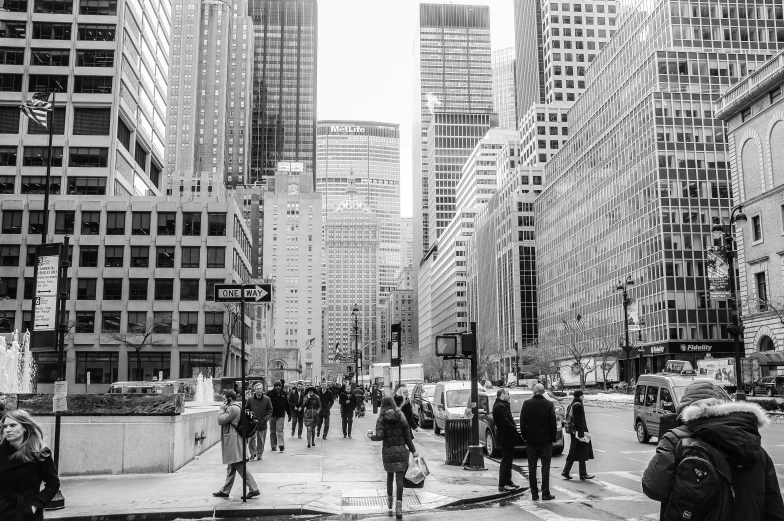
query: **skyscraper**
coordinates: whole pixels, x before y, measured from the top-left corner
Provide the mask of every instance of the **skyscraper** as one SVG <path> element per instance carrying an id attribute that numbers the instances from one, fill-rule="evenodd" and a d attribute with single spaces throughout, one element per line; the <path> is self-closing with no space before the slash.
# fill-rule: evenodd
<path id="1" fill-rule="evenodd" d="M 499 115 L 499 127 L 513 130 L 517 129 L 515 79 L 515 51 L 512 47 L 491 52 L 493 101 L 494 111 Z"/>
<path id="2" fill-rule="evenodd" d="M 436 109 L 442 112 L 456 112 L 486 114 L 493 112 L 489 12 L 488 6 L 440 4 L 420 4 L 417 23 L 418 29 L 414 45 L 414 69 L 413 96 L 414 100 L 412 170 L 414 205 L 414 266 L 418 265 L 424 253 L 433 243 L 433 238 L 429 236 L 427 216 L 430 212 L 428 193 L 427 137 L 431 119 Z M 456 165 L 458 172 L 461 165 Z"/>
<path id="3" fill-rule="evenodd" d="M 517 118 L 522 117 L 533 103 L 544 103 L 545 99 L 544 60 L 542 30 L 542 10 L 540 0 L 514 0 L 515 54 L 515 73 Z"/>
<path id="4" fill-rule="evenodd" d="M 401 265 L 400 224 L 400 151 L 399 128 L 397 124 L 362 121 L 318 121 L 317 128 L 317 158 L 316 185 L 323 198 L 325 223 L 332 211 L 344 202 L 351 186 L 356 191 L 358 199 L 368 206 L 379 219 L 379 294 L 382 299 L 394 288 Z"/>
<path id="5" fill-rule="evenodd" d="M 316 0 L 249 0 L 254 27 L 253 42 L 239 44 L 242 48 L 253 47 L 253 101 L 251 125 L 251 169 L 247 181 L 251 184 L 262 181 L 274 175 L 279 161 L 296 161 L 304 164 L 304 175 L 314 177 L 317 70 L 316 66 L 318 9 Z"/>
<path id="6" fill-rule="evenodd" d="M 413 219 L 410 217 L 401 217 L 401 267 L 412 266 L 413 260 Z"/>

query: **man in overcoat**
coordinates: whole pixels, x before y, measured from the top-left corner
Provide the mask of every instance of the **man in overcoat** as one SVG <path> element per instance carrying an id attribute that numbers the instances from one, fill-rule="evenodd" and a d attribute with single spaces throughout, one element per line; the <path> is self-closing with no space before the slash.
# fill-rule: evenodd
<path id="1" fill-rule="evenodd" d="M 511 407 L 509 402 L 510 396 L 507 389 L 502 388 L 497 391 L 497 398 L 493 407 L 492 413 L 497 435 L 496 443 L 501 447 L 502 453 L 501 462 L 499 468 L 499 480 L 498 478 L 499 491 L 505 492 L 515 490 L 519 488 L 512 480 L 512 466 L 514 454 L 514 449 L 517 442 L 518 434 L 517 428 L 511 411 Z"/>
<path id="2" fill-rule="evenodd" d="M 540 458 L 542 465 L 542 500 L 551 500 L 555 497 L 550 493 L 549 484 L 550 465 L 554 443 L 557 437 L 557 422 L 553 403 L 544 396 L 545 388 L 541 383 L 536 383 L 533 388 L 534 396 L 523 403 L 520 419 L 521 434 L 526 443 L 526 450 L 528 459 L 529 481 L 533 500 L 539 500 L 539 492 L 536 474 L 538 461 Z"/>

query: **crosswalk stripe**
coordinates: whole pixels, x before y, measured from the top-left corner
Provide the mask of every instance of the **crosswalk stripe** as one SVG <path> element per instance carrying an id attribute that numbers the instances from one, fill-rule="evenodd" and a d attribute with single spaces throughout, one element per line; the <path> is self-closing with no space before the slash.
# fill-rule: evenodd
<path id="1" fill-rule="evenodd" d="M 639 521 L 658 520 L 659 518 L 659 514 L 657 513 L 652 513 L 654 514 L 650 514 L 643 516 L 633 518 L 629 518 L 624 521 Z"/>
<path id="2" fill-rule="evenodd" d="M 554 486 L 553 489 L 575 500 L 584 500 L 588 497 L 585 494 L 579 493 L 575 491 L 561 487 Z"/>
<path id="3" fill-rule="evenodd" d="M 533 501 L 527 500 L 520 500 L 512 503 L 521 508 L 527 513 L 532 514 L 545 521 L 599 521 L 594 519 L 580 518 L 570 518 L 564 517 L 557 513 L 538 507 Z"/>
<path id="4" fill-rule="evenodd" d="M 621 496 L 627 496 L 640 497 L 644 499 L 647 499 L 642 493 L 623 487 L 604 481 L 596 480 L 597 483 L 604 485 L 605 489 L 615 493 Z"/>
<path id="5" fill-rule="evenodd" d="M 626 478 L 639 483 L 643 479 L 639 476 L 627 471 L 611 471 L 605 473 L 610 474 L 617 476 Z"/>

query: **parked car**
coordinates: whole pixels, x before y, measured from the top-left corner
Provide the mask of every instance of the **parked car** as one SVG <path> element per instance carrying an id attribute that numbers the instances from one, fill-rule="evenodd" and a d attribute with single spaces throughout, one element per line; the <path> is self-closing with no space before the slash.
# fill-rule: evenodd
<path id="1" fill-rule="evenodd" d="M 424 427 L 433 425 L 434 421 L 434 410 L 433 401 L 436 384 L 421 383 L 416 385 L 413 390 L 411 402 L 414 417 L 416 418 L 420 426 Z"/>
<path id="2" fill-rule="evenodd" d="M 769 397 L 776 395 L 780 396 L 784 395 L 784 377 L 780 376 L 769 376 L 758 378 L 756 382 L 751 386 L 750 393 L 752 396 L 756 396 L 764 394 Z"/>
<path id="3" fill-rule="evenodd" d="M 445 427 L 445 423 L 447 419 L 465 418 L 465 410 L 470 401 L 471 389 L 471 382 L 467 381 L 447 381 L 437 383 L 434 392 L 433 404 L 435 404 L 433 425 L 435 434 L 439 434 Z M 484 391 L 484 387 L 480 384 L 478 384 L 479 391 Z"/>
<path id="4" fill-rule="evenodd" d="M 497 398 L 495 393 L 479 392 L 479 430 L 480 444 L 484 444 L 486 450 L 489 456 L 496 456 L 500 453 L 500 449 L 496 447 L 497 434 L 492 416 L 492 408 Z M 533 398 L 533 391 L 517 388 L 509 390 L 511 410 L 518 430 L 518 440 L 514 450 L 525 450 L 525 443 L 520 434 L 520 415 L 524 401 Z M 557 423 L 557 437 L 553 449 L 553 454 L 560 455 L 564 449 L 563 424 L 565 417 L 564 407 L 559 400 L 546 392 L 545 397 L 554 403 Z"/>
<path id="5" fill-rule="evenodd" d="M 638 442 L 647 443 L 651 437 L 659 437 L 663 433 L 677 426 L 677 407 L 686 387 L 696 381 L 706 381 L 711 382 L 716 390 L 723 396 L 725 401 L 732 401 L 721 383 L 708 377 L 698 375 L 672 374 L 658 374 L 654 375 L 641 375 L 636 385 L 633 410 L 634 426 Z"/>

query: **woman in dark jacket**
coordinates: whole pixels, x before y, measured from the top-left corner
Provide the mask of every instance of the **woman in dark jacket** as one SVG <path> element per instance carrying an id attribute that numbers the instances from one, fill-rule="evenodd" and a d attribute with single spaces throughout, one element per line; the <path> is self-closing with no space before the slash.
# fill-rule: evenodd
<path id="1" fill-rule="evenodd" d="M 0 441 L 0 519 L 7 521 L 43 521 L 43 507 L 49 503 L 59 490 L 60 483 L 50 450 L 44 445 L 41 429 L 27 412 L 23 410 L 7 411 L 3 419 Z M 45 483 L 45 487 L 41 490 L 41 483 Z"/>
<path id="2" fill-rule="evenodd" d="M 571 434 L 571 441 L 566 463 L 561 474 L 564 478 L 568 480 L 572 479 L 570 473 L 574 461 L 579 461 L 579 476 L 581 480 L 593 479 L 594 475 L 588 475 L 586 467 L 586 461 L 594 459 L 591 441 L 589 435 L 586 441 L 580 441 L 586 439 L 586 435 L 588 431 L 582 397 L 584 391 L 578 390 L 573 393 L 574 398 L 570 406 L 574 427 Z"/>
<path id="3" fill-rule="evenodd" d="M 411 405 L 407 386 L 403 383 L 398 389 L 394 398 L 395 403 L 404 415 L 411 431 L 411 437 L 414 438 L 413 431 L 418 428 L 418 424 L 414 418 L 412 405 Z"/>
<path id="4" fill-rule="evenodd" d="M 403 477 L 408 467 L 409 451 L 416 458 L 417 453 L 412 441 L 411 432 L 404 415 L 400 411 L 391 397 L 383 397 L 376 425 L 375 434 L 369 433 L 369 438 L 374 441 L 383 441 L 382 452 L 382 458 L 384 469 L 387 473 L 387 490 L 388 508 L 392 510 L 393 479 L 396 483 L 396 495 L 395 512 L 397 518 L 402 518 Z"/>
<path id="5" fill-rule="evenodd" d="M 351 438 L 351 434 L 355 405 L 354 397 L 344 384 L 340 389 L 338 399 L 340 407 L 342 423 L 342 429 L 344 437 Z"/>
<path id="6" fill-rule="evenodd" d="M 321 403 L 319 398 L 316 394 L 315 388 L 309 387 L 305 392 L 305 396 L 302 402 L 302 408 L 304 424 L 307 430 L 306 431 L 308 443 L 308 448 L 315 445 L 315 431 L 318 424 L 318 418 L 321 411 Z"/>

